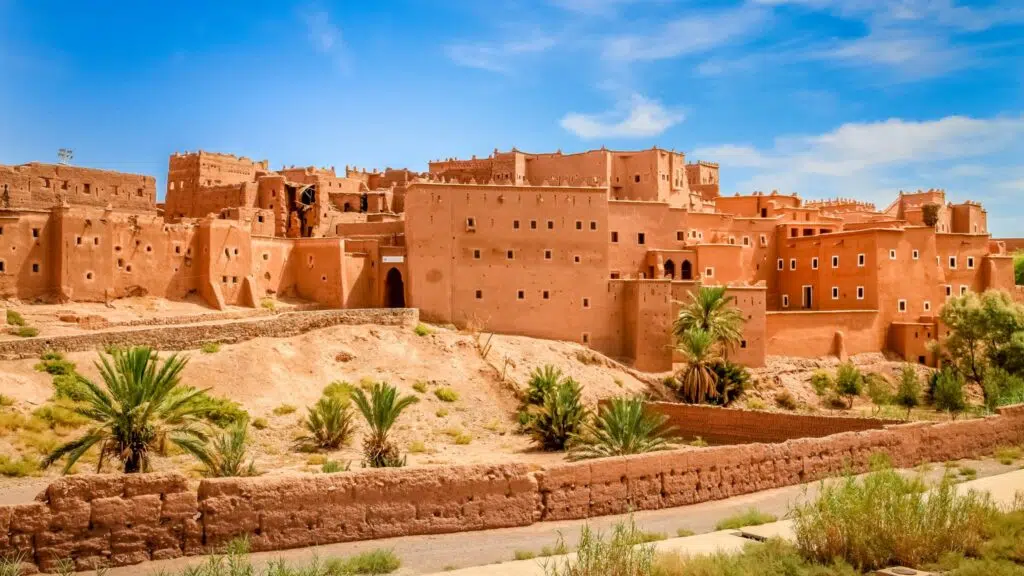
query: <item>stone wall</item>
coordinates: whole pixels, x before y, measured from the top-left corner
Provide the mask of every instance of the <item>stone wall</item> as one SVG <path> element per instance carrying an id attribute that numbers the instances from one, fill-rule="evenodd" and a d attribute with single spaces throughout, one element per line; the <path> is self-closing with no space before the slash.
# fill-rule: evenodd
<path id="1" fill-rule="evenodd" d="M 668 417 L 667 424 L 675 427 L 674 433 L 684 438 L 699 436 L 713 444 L 732 444 L 761 442 L 768 443 L 808 437 L 821 437 L 844 432 L 879 429 L 888 424 L 895 424 L 899 421 L 870 418 L 822 416 L 771 412 L 674 403 L 658 402 L 649 404 L 649 408 Z"/>
<path id="2" fill-rule="evenodd" d="M 236 343 L 259 337 L 290 337 L 313 330 L 339 325 L 375 324 L 382 325 L 413 325 L 418 322 L 418 309 L 342 309 L 338 310 L 287 312 L 270 317 L 202 323 L 107 331 L 95 333 L 0 341 L 0 358 L 9 359 L 38 357 L 43 351 L 50 350 L 65 352 L 94 350 L 109 345 L 144 345 L 165 350 L 180 350 L 197 349 L 207 342 Z"/>
<path id="3" fill-rule="evenodd" d="M 990 454 L 998 446 L 1024 442 L 1024 404 L 1000 409 L 997 416 L 956 422 L 903 424 L 818 438 L 802 438 L 775 444 L 749 444 L 680 450 L 556 465 L 531 473 L 523 464 L 432 467 L 361 471 L 331 475 L 212 479 L 201 481 L 195 493 L 180 474 L 74 476 L 55 481 L 34 503 L 0 508 L 0 555 L 24 554 L 27 569 L 52 570 L 59 558 L 72 558 L 80 570 L 99 564 L 120 565 L 216 551 L 236 536 L 248 536 L 254 550 L 264 551 L 356 540 L 522 526 L 539 521 L 564 520 L 686 505 L 867 470 L 872 454 L 885 453 L 900 467 Z"/>

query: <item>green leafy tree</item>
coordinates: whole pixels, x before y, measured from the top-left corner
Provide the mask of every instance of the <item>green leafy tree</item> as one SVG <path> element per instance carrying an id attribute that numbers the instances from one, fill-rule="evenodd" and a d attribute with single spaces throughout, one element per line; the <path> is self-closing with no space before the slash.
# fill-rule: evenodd
<path id="1" fill-rule="evenodd" d="M 354 430 L 354 417 L 349 399 L 336 395 L 325 395 L 313 406 L 308 408 L 308 413 L 302 423 L 305 433 L 294 441 L 300 449 L 324 449 L 331 450 L 336 449 L 350 440 Z"/>
<path id="2" fill-rule="evenodd" d="M 589 414 L 583 402 L 579 385 L 572 378 L 565 378 L 545 394 L 543 401 L 526 427 L 527 431 L 538 445 L 546 450 L 563 450 L 571 438 L 581 433 Z"/>
<path id="3" fill-rule="evenodd" d="M 100 446 L 97 470 L 101 470 L 106 458 L 113 458 L 121 461 L 125 474 L 149 470 L 151 452 L 163 453 L 167 443 L 172 444 L 204 461 L 208 458 L 206 447 L 208 435 L 204 420 L 206 409 L 196 401 L 204 391 L 186 389 L 180 385 L 181 373 L 187 363 L 187 358 L 173 354 L 161 363 L 157 353 L 149 347 L 134 347 L 127 350 L 116 350 L 109 359 L 102 355 L 96 365 L 104 382 L 102 387 L 78 374 L 78 380 L 86 389 L 82 401 L 72 409 L 93 424 L 84 435 L 60 446 L 43 459 L 42 466 L 47 467 L 61 459 L 65 459 L 65 474 L 91 447 Z"/>
<path id="4" fill-rule="evenodd" d="M 1013 254 L 1013 258 L 1015 277 L 1015 285 L 1024 285 L 1024 250 L 1019 250 Z"/>
<path id="5" fill-rule="evenodd" d="M 389 438 L 390 430 L 404 410 L 419 400 L 414 396 L 399 396 L 397 388 L 382 382 L 372 384 L 369 397 L 362 389 L 352 389 L 352 399 L 370 427 L 370 432 L 363 441 L 364 463 L 370 467 L 395 467 L 404 466 L 405 458 L 401 457 L 397 445 Z"/>
<path id="6" fill-rule="evenodd" d="M 858 396 L 863 392 L 864 384 L 864 377 L 860 371 L 849 361 L 839 365 L 835 380 L 835 386 L 836 392 L 842 396 L 846 396 L 850 399 L 848 407 L 852 409 L 854 398 Z"/>
<path id="7" fill-rule="evenodd" d="M 1024 402 L 1024 378 L 1010 373 L 998 367 L 990 367 L 986 372 L 983 383 L 986 407 L 991 412 L 1000 406 Z"/>
<path id="8" fill-rule="evenodd" d="M 900 381 L 895 395 L 893 399 L 895 404 L 907 409 L 907 419 L 909 419 L 911 410 L 920 404 L 921 385 L 915 369 L 910 364 L 905 364 L 902 369 L 900 377 Z"/>
<path id="9" fill-rule="evenodd" d="M 923 221 L 926 226 L 934 227 L 938 224 L 941 205 L 933 203 L 928 203 L 922 206 L 922 217 Z"/>
<path id="10" fill-rule="evenodd" d="M 941 352 L 945 364 L 952 367 L 966 379 L 982 386 L 986 370 L 991 365 L 1013 372 L 1024 370 L 1024 306 L 1014 302 L 1007 292 L 988 291 L 980 295 L 972 293 L 950 299 L 940 313 L 941 322 L 948 328 L 948 333 L 941 346 Z"/>
<path id="11" fill-rule="evenodd" d="M 210 477 L 242 477 L 258 475 L 253 459 L 248 456 L 249 442 L 249 426 L 247 421 L 241 421 L 230 425 L 218 435 L 211 439 L 209 449 L 202 459 L 206 467 L 204 475 Z"/>
<path id="12" fill-rule="evenodd" d="M 666 426 L 667 416 L 646 411 L 642 398 L 613 398 L 607 405 L 601 406 L 594 422 L 585 426 L 585 431 L 570 447 L 569 457 L 573 460 L 644 453 L 667 449 L 669 445 L 669 436 L 674 429 Z"/>
<path id="13" fill-rule="evenodd" d="M 893 393 L 891 385 L 885 377 L 877 373 L 871 372 L 864 375 L 864 381 L 867 394 L 873 405 L 872 413 L 876 414 L 880 411 L 882 406 L 892 404 L 893 400 Z"/>
<path id="14" fill-rule="evenodd" d="M 721 359 L 718 354 L 713 335 L 704 329 L 697 327 L 691 327 L 678 338 L 677 349 L 686 365 L 677 375 L 680 396 L 687 403 L 700 403 L 708 399 L 714 399 L 718 397 L 717 384 L 717 375 L 712 366 Z"/>
<path id="15" fill-rule="evenodd" d="M 933 398 L 936 409 L 950 413 L 953 419 L 966 408 L 966 403 L 964 391 L 964 379 L 959 373 L 951 369 L 945 368 L 937 373 L 933 393 Z"/>
<path id="16" fill-rule="evenodd" d="M 682 304 L 673 326 L 673 333 L 677 339 L 682 339 L 692 329 L 700 329 L 710 334 L 713 342 L 721 345 L 726 349 L 739 343 L 742 338 L 742 331 L 745 320 L 741 312 L 735 305 L 735 297 L 726 295 L 726 288 L 721 286 L 713 287 L 701 286 L 697 291 L 691 292 L 689 301 Z"/>

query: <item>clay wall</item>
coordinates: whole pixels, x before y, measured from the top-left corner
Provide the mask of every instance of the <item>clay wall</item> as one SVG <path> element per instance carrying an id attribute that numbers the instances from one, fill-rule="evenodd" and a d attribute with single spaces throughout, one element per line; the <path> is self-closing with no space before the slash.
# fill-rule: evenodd
<path id="1" fill-rule="evenodd" d="M 240 207 L 254 207 L 257 202 L 257 184 L 253 182 L 198 187 L 193 193 L 168 194 L 165 206 L 165 214 L 169 219 L 173 219 L 186 217 L 197 218 L 220 215 L 223 210 Z"/>
<path id="2" fill-rule="evenodd" d="M 340 237 L 346 238 L 368 236 L 396 236 L 404 233 L 405 223 L 401 220 L 391 220 L 393 221 L 369 222 L 347 222 L 339 223 L 335 228 L 335 234 Z"/>
<path id="3" fill-rule="evenodd" d="M 963 234 L 939 234 L 935 236 L 937 263 L 942 275 L 939 280 L 939 284 L 950 287 L 953 295 L 960 295 L 969 291 L 978 292 L 984 291 L 986 287 L 982 264 L 983 260 L 988 255 L 988 237 L 983 235 Z"/>
<path id="4" fill-rule="evenodd" d="M 845 355 L 879 351 L 884 349 L 886 341 L 885 325 L 878 311 L 870 310 L 854 311 L 800 311 L 786 312 L 772 311 L 766 312 L 765 347 L 766 354 L 812 358 L 840 354 L 836 344 L 838 332 L 842 334 L 843 348 Z"/>
<path id="5" fill-rule="evenodd" d="M 894 322 L 889 325 L 887 347 L 908 361 L 931 366 L 937 366 L 937 359 L 933 353 L 929 351 L 929 342 L 935 340 L 940 336 L 937 321 L 930 322 Z"/>
<path id="6" fill-rule="evenodd" d="M 607 183 L 610 178 L 611 170 L 610 153 L 603 150 L 594 150 L 577 154 L 547 154 L 529 155 L 525 156 L 526 177 L 529 185 L 540 186 L 546 182 L 551 185 L 565 183 L 571 185 L 594 185 L 598 183 Z"/>
<path id="7" fill-rule="evenodd" d="M 47 209 L 60 206 L 65 202 L 72 205 L 119 208 L 150 212 L 155 211 L 156 205 L 155 178 L 148 176 L 55 164 L 33 163 L 14 166 L 0 165 L 0 208 Z"/>
<path id="8" fill-rule="evenodd" d="M 668 182 L 663 179 L 667 174 L 667 166 L 662 162 L 665 152 L 655 149 L 632 152 L 614 152 L 611 157 L 611 187 L 610 192 L 612 200 L 628 200 L 654 202 L 667 202 Z"/>
<path id="9" fill-rule="evenodd" d="M 52 296 L 54 282 L 59 270 L 58 265 L 59 227 L 51 223 L 50 212 L 0 212 L 0 260 L 4 269 L 0 276 L 0 293 L 6 298 L 19 298 L 25 300 L 31 300 Z"/>
<path id="10" fill-rule="evenodd" d="M 296 241 L 270 237 L 253 237 L 251 250 L 252 256 L 252 274 L 255 281 L 257 296 L 261 298 L 267 296 L 279 295 L 293 297 L 298 295 L 295 276 L 295 269 L 297 262 L 292 256 Z"/>
<path id="11" fill-rule="evenodd" d="M 1024 251 L 1024 238 L 1000 238 L 996 240 L 1004 243 L 1007 253 L 1012 254 L 1019 251 Z"/>
<path id="12" fill-rule="evenodd" d="M 951 205 L 951 230 L 953 233 L 976 234 L 987 234 L 987 215 L 985 210 L 977 203 L 966 202 L 962 204 Z"/>
<path id="13" fill-rule="evenodd" d="M 71 476 L 54 482 L 33 503 L 0 507 L 0 555 L 25 554 L 31 568 L 53 571 L 61 558 L 72 558 L 79 570 L 102 565 L 122 565 L 219 551 L 235 537 L 247 536 L 254 552 L 401 536 L 492 529 L 688 505 L 869 470 L 871 458 L 884 453 L 899 467 L 988 455 L 998 446 L 1024 442 L 1024 406 L 1002 407 L 994 417 L 938 423 L 916 423 L 876 427 L 881 421 L 754 413 L 724 409 L 654 405 L 670 412 L 680 425 L 692 427 L 694 420 L 743 440 L 755 437 L 785 438 L 794 434 L 817 435 L 839 430 L 855 430 L 770 444 L 758 443 L 678 450 L 560 464 L 529 473 L 523 464 L 483 465 L 364 470 L 332 475 L 204 479 L 194 493 L 180 474 L 104 475 Z"/>
<path id="14" fill-rule="evenodd" d="M 296 239 L 291 253 L 292 269 L 295 279 L 297 295 L 305 299 L 318 302 L 327 306 L 341 308 L 346 306 L 345 294 L 347 289 L 345 262 L 347 255 L 345 251 L 345 241 L 337 238 L 326 238 L 322 239 Z"/>
<path id="15" fill-rule="evenodd" d="M 165 207 L 165 213 L 170 217 L 204 217 L 210 212 L 219 213 L 220 208 L 232 206 L 228 203 L 212 210 L 207 209 L 212 206 L 230 201 L 232 197 L 231 189 L 240 190 L 239 185 L 256 183 L 258 176 L 269 171 L 267 161 L 255 162 L 247 158 L 232 155 L 200 151 L 191 153 L 174 154 L 169 158 Z M 235 198 L 240 201 L 233 206 L 252 206 L 252 201 L 242 202 L 241 192 L 235 192 Z M 205 188 L 212 188 L 216 191 L 211 197 L 205 194 Z M 247 200 L 254 190 L 244 196 Z"/>

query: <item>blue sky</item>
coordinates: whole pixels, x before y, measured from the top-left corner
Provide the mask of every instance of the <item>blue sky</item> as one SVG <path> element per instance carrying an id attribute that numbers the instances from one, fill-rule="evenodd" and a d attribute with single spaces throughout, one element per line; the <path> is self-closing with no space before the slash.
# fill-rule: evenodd
<path id="1" fill-rule="evenodd" d="M 779 189 L 812 198 L 847 196 L 872 200 L 882 209 L 899 189 L 945 187 L 953 200 L 985 201 L 995 235 L 1024 235 L 1024 0 L 510 0 L 249 2 L 0 0 L 0 164 L 55 160 L 58 147 L 73 148 L 76 164 L 154 174 L 162 190 L 169 153 L 202 148 L 270 159 L 272 164 L 426 168 L 428 159 L 487 154 L 495 148 L 535 151 L 662 147 L 685 151 L 690 158 L 719 161 L 724 193 Z"/>

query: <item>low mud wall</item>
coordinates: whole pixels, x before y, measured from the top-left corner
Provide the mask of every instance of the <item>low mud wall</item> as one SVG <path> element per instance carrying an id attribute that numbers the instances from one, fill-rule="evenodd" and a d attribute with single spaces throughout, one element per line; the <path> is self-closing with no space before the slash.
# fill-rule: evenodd
<path id="1" fill-rule="evenodd" d="M 687 439 L 699 436 L 713 444 L 768 443 L 800 438 L 819 437 L 845 432 L 879 429 L 899 421 L 872 418 L 823 416 L 781 413 L 662 402 L 647 403 L 649 409 L 668 416 L 667 424 L 675 427 L 674 434 Z"/>
<path id="2" fill-rule="evenodd" d="M 0 341 L 0 358 L 11 359 L 37 357 L 46 349 L 65 352 L 94 350 L 109 345 L 145 345 L 167 350 L 179 350 L 196 349 L 208 342 L 233 343 L 245 341 L 260 337 L 290 337 L 313 330 L 339 325 L 375 324 L 380 325 L 415 325 L 419 320 L 418 309 L 342 309 L 332 310 L 288 312 L 268 317 L 142 328 L 112 330 L 94 333 Z"/>
<path id="3" fill-rule="evenodd" d="M 197 491 L 188 490 L 184 476 L 173 474 L 73 476 L 57 480 L 31 504 L 0 507 L 0 556 L 23 555 L 28 570 L 53 570 L 59 558 L 72 558 L 80 570 L 99 565 L 120 565 L 216 551 L 236 536 L 247 535 L 254 550 L 264 551 L 356 540 L 520 526 L 540 521 L 576 519 L 641 510 L 681 506 L 867 470 L 872 454 L 885 453 L 900 467 L 990 454 L 998 446 L 1024 442 L 1024 405 L 1000 409 L 998 415 L 960 422 L 899 424 L 871 430 L 797 439 L 774 444 L 747 444 L 671 451 L 556 465 L 532 473 L 523 465 L 481 465 L 372 470 L 327 475 L 213 479 L 201 481 Z"/>

